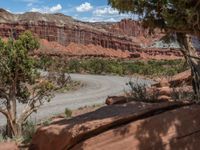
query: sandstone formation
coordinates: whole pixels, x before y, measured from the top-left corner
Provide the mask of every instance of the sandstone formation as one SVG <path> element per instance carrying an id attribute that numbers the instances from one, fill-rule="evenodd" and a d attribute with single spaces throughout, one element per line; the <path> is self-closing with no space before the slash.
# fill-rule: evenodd
<path id="1" fill-rule="evenodd" d="M 77 145 L 72 148 L 72 150 L 84 149 L 85 150 L 111 150 L 109 149 L 120 150 L 124 149 L 127 150 L 149 150 L 153 149 L 166 150 L 195 150 L 199 149 L 200 145 L 200 138 L 199 140 L 200 132 L 200 120 L 199 116 L 200 110 L 200 105 L 193 105 L 169 111 L 156 115 L 151 116 L 122 126 L 105 132 L 83 141 Z"/>
<path id="2" fill-rule="evenodd" d="M 126 103 L 130 101 L 132 101 L 132 99 L 124 96 L 108 96 L 105 102 L 107 105 L 120 104 Z"/>
<path id="3" fill-rule="evenodd" d="M 157 83 L 152 85 L 152 87 L 148 88 L 147 87 L 147 92 L 150 93 L 157 93 L 155 94 L 159 97 L 157 99 L 160 101 L 173 101 L 174 97 L 186 96 L 188 94 L 192 94 L 193 92 L 191 80 L 192 80 L 191 74 L 191 70 L 187 70 L 183 72 L 175 75 L 170 79 L 165 79 L 167 78 L 162 79 L 161 81 Z"/>
<path id="4" fill-rule="evenodd" d="M 0 150 L 19 150 L 19 149 L 16 143 L 14 142 L 3 142 L 5 143 L 0 143 Z"/>
<path id="5" fill-rule="evenodd" d="M 191 75 L 191 70 L 187 70 L 183 72 L 173 76 L 171 80 L 169 82 L 172 88 L 174 85 L 174 87 L 181 86 L 181 84 L 191 85 L 192 76 Z"/>
<path id="6" fill-rule="evenodd" d="M 92 23 L 77 21 L 70 17 L 66 16 L 62 14 L 46 14 L 36 13 L 30 12 L 22 14 L 13 14 L 2 9 L 0 9 L 0 37 L 12 37 L 17 38 L 22 31 L 29 30 L 36 34 L 40 39 L 47 40 L 49 43 L 43 46 L 47 46 L 46 49 L 50 54 L 54 53 L 59 54 L 61 47 L 63 50 L 60 55 L 64 54 L 67 55 L 71 53 L 71 56 L 76 55 L 80 55 L 76 49 L 74 52 L 74 48 L 82 49 L 81 50 L 86 52 L 82 55 L 87 55 L 87 50 L 90 52 L 88 55 L 93 56 L 113 57 L 113 53 L 116 51 L 115 57 L 126 58 L 131 57 L 131 53 L 141 53 L 143 58 L 149 58 L 157 56 L 162 58 L 162 56 L 168 58 L 175 57 L 172 59 L 181 58 L 181 53 L 176 49 L 172 49 L 166 48 L 162 49 L 154 48 L 145 48 L 147 47 L 157 40 L 159 40 L 163 35 L 159 30 L 156 35 L 152 36 L 148 35 L 148 30 L 143 28 L 140 22 L 134 21 L 129 19 L 116 23 Z M 56 47 L 48 47 L 48 45 L 56 45 Z M 44 50 L 42 46 L 41 51 Z"/>
<path id="7" fill-rule="evenodd" d="M 157 114 L 173 109 L 183 106 L 188 105 L 187 103 L 182 103 L 178 102 L 172 103 L 159 103 L 155 104 L 131 102 L 132 103 L 128 103 L 121 105 L 112 105 L 103 107 L 93 112 L 78 116 L 69 120 L 64 119 L 53 123 L 45 127 L 39 128 L 36 133 L 30 146 L 30 150 L 42 150 L 46 149 L 51 150 L 57 150 L 70 149 L 81 143 L 86 140 L 92 137 L 113 129 L 117 127 L 126 125 L 135 121 L 143 118 L 147 118 L 152 115 Z M 104 149 L 104 145 L 106 148 L 106 141 L 103 145 L 99 148 Z M 120 129 L 119 132 L 123 132 Z M 124 145 L 125 146 L 128 144 Z"/>
<path id="8" fill-rule="evenodd" d="M 191 74 L 191 70 L 187 70 L 185 71 L 180 73 L 173 76 L 172 77 L 171 79 L 167 79 L 165 78 L 161 79 L 158 83 L 153 84 L 152 86 L 159 87 L 175 87 L 182 86 L 183 84 L 187 85 L 191 85 L 191 81 L 192 77 Z"/>
<path id="9" fill-rule="evenodd" d="M 60 14 L 49 14 L 31 13 L 33 12 L 23 14 L 15 15 L 5 11 L 6 10 L 0 10 L 0 17 L 1 15 L 0 24 L 0 36 L 5 37 L 11 36 L 13 32 L 17 37 L 21 31 L 30 30 L 36 34 L 42 39 L 46 39 L 49 41 L 53 41 L 57 42 L 62 45 L 66 46 L 70 44 L 71 42 L 85 45 L 92 44 L 96 45 L 100 45 L 105 48 L 109 48 L 125 50 L 133 50 L 139 46 L 135 43 L 127 36 L 118 36 L 109 32 L 102 28 L 96 28 L 88 23 L 81 22 L 75 20 L 70 17 Z"/>
<path id="10" fill-rule="evenodd" d="M 69 56 L 73 57 L 77 56 L 82 57 L 102 57 L 121 58 L 126 58 L 130 57 L 130 52 L 128 51 L 116 50 L 108 48 L 104 48 L 100 46 L 96 45 L 96 46 L 92 44 L 86 45 L 81 44 L 71 43 L 67 46 L 63 46 L 59 44 L 56 42 L 49 42 L 46 40 L 41 40 L 41 45 L 42 45 L 41 49 L 36 51 L 35 54 L 40 55 L 49 54 L 47 55 L 56 56 Z"/>

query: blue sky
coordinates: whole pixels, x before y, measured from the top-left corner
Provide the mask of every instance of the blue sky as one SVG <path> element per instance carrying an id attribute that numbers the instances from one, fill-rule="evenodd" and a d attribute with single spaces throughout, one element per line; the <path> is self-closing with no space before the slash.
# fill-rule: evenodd
<path id="1" fill-rule="evenodd" d="M 23 13 L 29 11 L 45 13 L 62 13 L 66 15 L 71 16 L 76 19 L 78 19 L 84 21 L 96 22 L 97 21 L 118 21 L 122 19 L 123 18 L 133 18 L 133 16 L 126 14 L 121 14 L 116 10 L 112 9 L 111 7 L 107 5 L 107 0 L 0 0 L 0 7 L 5 9 L 13 13 Z"/>

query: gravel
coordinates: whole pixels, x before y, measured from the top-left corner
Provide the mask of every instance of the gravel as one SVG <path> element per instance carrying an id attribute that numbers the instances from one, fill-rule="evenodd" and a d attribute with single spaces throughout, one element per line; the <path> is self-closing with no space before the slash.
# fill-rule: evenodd
<path id="1" fill-rule="evenodd" d="M 72 80 L 75 80 L 80 81 L 86 85 L 76 91 L 72 91 L 65 93 L 56 94 L 54 98 L 48 103 L 47 103 L 40 108 L 37 112 L 38 113 L 33 113 L 29 119 L 36 121 L 45 118 L 64 112 L 65 108 L 68 108 L 72 110 L 85 106 L 104 103 L 107 96 L 111 96 L 123 94 L 124 90 L 128 90 L 126 83 L 130 81 L 129 77 L 112 76 L 92 75 L 71 74 Z M 152 82 L 146 80 L 140 79 L 136 79 L 132 78 L 133 83 L 135 81 L 144 84 L 149 84 Z M 4 125 L 6 122 L 5 117 L 0 114 L 0 125 Z M 18 104 L 18 112 L 22 111 L 24 106 L 22 104 Z"/>

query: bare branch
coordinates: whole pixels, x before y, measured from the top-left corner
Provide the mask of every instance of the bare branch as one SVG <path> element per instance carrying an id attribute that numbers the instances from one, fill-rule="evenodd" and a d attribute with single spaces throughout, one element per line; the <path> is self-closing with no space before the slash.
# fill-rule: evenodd
<path id="1" fill-rule="evenodd" d="M 188 57 L 200 60 L 200 57 L 188 55 L 186 53 L 186 57 L 187 55 Z"/>
<path id="2" fill-rule="evenodd" d="M 38 110 L 44 103 L 38 103 L 38 105 L 34 105 L 36 104 L 34 103 L 31 104 L 26 106 L 26 107 L 22 113 L 20 115 L 20 117 L 19 117 L 17 122 L 23 123 L 33 112 Z"/>
<path id="3" fill-rule="evenodd" d="M 24 111 L 23 112 L 20 116 L 18 120 L 16 121 L 19 123 L 23 123 L 33 112 L 38 110 L 39 109 L 41 105 L 37 105 L 39 106 L 35 106 L 31 108 L 32 107 L 28 107 L 30 108 Z"/>
<path id="4" fill-rule="evenodd" d="M 20 115 L 20 117 L 19 117 L 17 122 L 23 123 L 33 112 L 38 110 L 45 102 L 45 97 L 49 97 L 50 95 L 50 91 L 48 92 L 47 90 L 46 92 L 41 94 L 42 93 L 38 93 L 29 100 L 28 103 L 23 111 Z"/>

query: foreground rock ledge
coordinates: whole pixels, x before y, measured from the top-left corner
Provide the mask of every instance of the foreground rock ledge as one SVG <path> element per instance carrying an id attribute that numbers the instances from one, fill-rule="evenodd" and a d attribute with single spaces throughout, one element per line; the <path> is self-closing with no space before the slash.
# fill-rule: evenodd
<path id="1" fill-rule="evenodd" d="M 2 142 L 4 143 L 0 143 L 0 150 L 19 150 L 18 145 L 14 142 Z"/>
<path id="2" fill-rule="evenodd" d="M 152 150 L 156 149 L 163 150 L 198 150 L 200 146 L 200 119 L 199 115 L 200 111 L 200 105 L 191 105 L 193 106 L 184 107 L 170 111 L 165 112 L 158 115 L 153 116 L 146 119 L 139 120 L 117 128 L 108 131 L 93 137 L 82 142 L 71 149 L 78 150 L 82 149 L 87 150 L 96 150 L 100 148 L 103 150 L 108 150 L 112 149 L 117 150 Z"/>
<path id="3" fill-rule="evenodd" d="M 51 150 L 57 150 L 70 149 L 82 142 L 88 139 L 117 127 L 126 125 L 135 121 L 139 119 L 146 118 L 150 116 L 184 106 L 188 104 L 178 102 L 170 103 L 169 102 L 163 103 L 159 103 L 155 104 L 135 102 L 126 103 L 126 104 L 106 106 L 99 109 L 94 112 L 89 113 L 73 118 L 69 120 L 65 120 L 65 119 L 55 122 L 48 126 L 39 128 L 36 133 L 30 146 L 30 150 L 42 150 L 46 149 Z"/>

